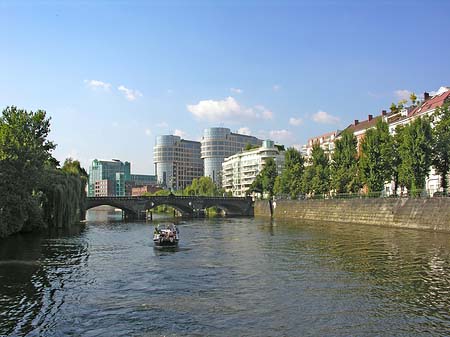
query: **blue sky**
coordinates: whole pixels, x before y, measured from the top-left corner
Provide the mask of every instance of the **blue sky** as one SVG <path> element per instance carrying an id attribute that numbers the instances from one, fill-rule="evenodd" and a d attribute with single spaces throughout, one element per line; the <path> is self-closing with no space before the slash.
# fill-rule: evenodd
<path id="1" fill-rule="evenodd" d="M 176 134 L 198 141 L 205 127 L 224 126 L 264 138 L 270 138 L 287 145 L 304 144 L 310 137 L 345 127 L 355 119 L 365 120 L 368 114 L 376 115 L 409 92 L 422 93 L 450 85 L 450 1 L 444 1 L 116 1 L 0 1 L 0 108 L 15 105 L 27 109 L 45 109 L 52 120 L 51 138 L 59 145 L 54 155 L 62 162 L 68 155 L 78 159 L 86 166 L 93 158 L 129 160 L 135 173 L 153 173 L 153 147 L 156 134 Z"/>

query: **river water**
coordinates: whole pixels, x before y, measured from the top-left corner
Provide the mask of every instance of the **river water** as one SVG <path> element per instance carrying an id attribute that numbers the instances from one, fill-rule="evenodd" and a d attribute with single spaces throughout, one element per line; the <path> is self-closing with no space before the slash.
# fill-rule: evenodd
<path id="1" fill-rule="evenodd" d="M 239 218 L 186 221 L 179 224 L 181 235 L 180 248 L 171 251 L 155 250 L 151 239 L 153 228 L 152 223 L 125 223 L 95 217 L 85 225 L 57 233 L 20 235 L 0 241 L 0 335 L 59 336 L 350 336 L 450 336 L 450 234 L 342 224 L 273 222 L 267 219 Z"/>

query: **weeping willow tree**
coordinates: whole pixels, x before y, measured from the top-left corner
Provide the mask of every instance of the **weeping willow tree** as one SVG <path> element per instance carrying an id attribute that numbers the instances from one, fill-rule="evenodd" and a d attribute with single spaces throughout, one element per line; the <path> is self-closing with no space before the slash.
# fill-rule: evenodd
<path id="1" fill-rule="evenodd" d="M 51 170 L 47 172 L 45 185 L 44 183 L 40 190 L 40 196 L 43 222 L 50 227 L 60 228 L 69 226 L 75 222 L 79 221 L 85 211 L 85 194 L 86 178 L 68 173 L 60 170 Z"/>
<path id="2" fill-rule="evenodd" d="M 50 118 L 46 118 L 46 112 L 42 110 L 28 112 L 13 106 L 5 108 L 0 117 L 0 238 L 13 233 L 48 227 L 61 227 L 72 224 L 80 219 L 80 215 L 84 213 L 86 174 L 77 161 L 68 160 L 61 169 L 57 169 L 59 164 L 51 153 L 57 145 L 47 139 L 50 131 Z"/>

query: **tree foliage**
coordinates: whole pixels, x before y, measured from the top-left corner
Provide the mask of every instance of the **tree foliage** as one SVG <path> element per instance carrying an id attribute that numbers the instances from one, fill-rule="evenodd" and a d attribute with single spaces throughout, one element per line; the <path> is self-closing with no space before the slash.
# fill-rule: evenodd
<path id="1" fill-rule="evenodd" d="M 23 230 L 29 230 L 38 227 L 70 225 L 73 221 L 84 209 L 84 185 L 79 176 L 71 175 L 70 177 L 64 172 L 57 169 L 58 162 L 51 156 L 51 151 L 55 148 L 55 144 L 47 139 L 50 129 L 50 119 L 46 117 L 45 111 L 28 112 L 13 106 L 3 110 L 0 120 L 0 237 Z"/>
<path id="2" fill-rule="evenodd" d="M 216 185 L 210 177 L 201 177 L 193 179 L 192 183 L 184 189 L 183 194 L 191 196 L 223 196 L 223 190 Z"/>
<path id="3" fill-rule="evenodd" d="M 329 160 L 327 155 L 318 143 L 314 143 L 312 148 L 311 157 L 308 165 L 305 169 L 302 186 L 305 192 L 311 194 L 322 194 L 330 192 L 330 173 Z"/>
<path id="4" fill-rule="evenodd" d="M 431 163 L 432 145 L 432 133 L 429 118 L 422 117 L 424 118 L 418 118 L 410 124 L 405 126 L 401 133 L 401 143 L 398 149 L 401 160 L 401 163 L 399 167 L 399 180 L 400 184 L 408 188 L 412 195 L 418 195 L 425 188 L 425 180 L 429 172 Z"/>
<path id="5" fill-rule="evenodd" d="M 438 107 L 435 112 L 433 118 L 434 129 L 433 130 L 433 137 L 434 139 L 433 144 L 432 163 L 435 168 L 437 173 L 441 176 L 441 186 L 445 194 L 447 194 L 448 184 L 448 174 L 450 171 L 450 111 L 448 103 L 442 107 Z"/>
<path id="6" fill-rule="evenodd" d="M 304 171 L 304 159 L 300 152 L 294 148 L 288 148 L 285 153 L 285 165 L 283 170 L 281 174 L 276 178 L 274 186 L 274 193 L 279 194 L 289 195 L 292 197 L 296 197 L 303 192 L 302 180 Z"/>
<path id="7" fill-rule="evenodd" d="M 332 158 L 331 169 L 331 187 L 338 193 L 345 193 L 356 192 L 360 187 L 357 166 L 358 168 L 357 140 L 353 133 L 347 130 L 341 134 L 341 138 L 335 141 L 335 150 Z"/>
<path id="8" fill-rule="evenodd" d="M 363 183 L 367 186 L 369 192 L 380 191 L 384 190 L 384 183 L 391 180 L 392 174 L 393 140 L 389 133 L 388 124 L 379 119 L 375 129 L 369 129 L 366 133 L 361 145 L 361 153 L 359 166 Z"/>
<path id="9" fill-rule="evenodd" d="M 258 174 L 249 189 L 249 193 L 253 192 L 262 193 L 267 193 L 269 197 L 272 197 L 274 193 L 275 181 L 277 177 L 277 168 L 276 163 L 274 159 L 269 157 L 270 158 L 266 158 L 264 167 Z"/>

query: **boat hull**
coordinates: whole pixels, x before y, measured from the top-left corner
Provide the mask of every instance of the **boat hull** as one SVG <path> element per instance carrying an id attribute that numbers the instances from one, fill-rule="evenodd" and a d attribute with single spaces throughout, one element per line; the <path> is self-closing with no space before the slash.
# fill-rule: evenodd
<path id="1" fill-rule="evenodd" d="M 174 247 L 178 246 L 178 240 L 172 240 L 174 241 L 166 240 L 154 240 L 154 245 L 160 247 Z"/>

